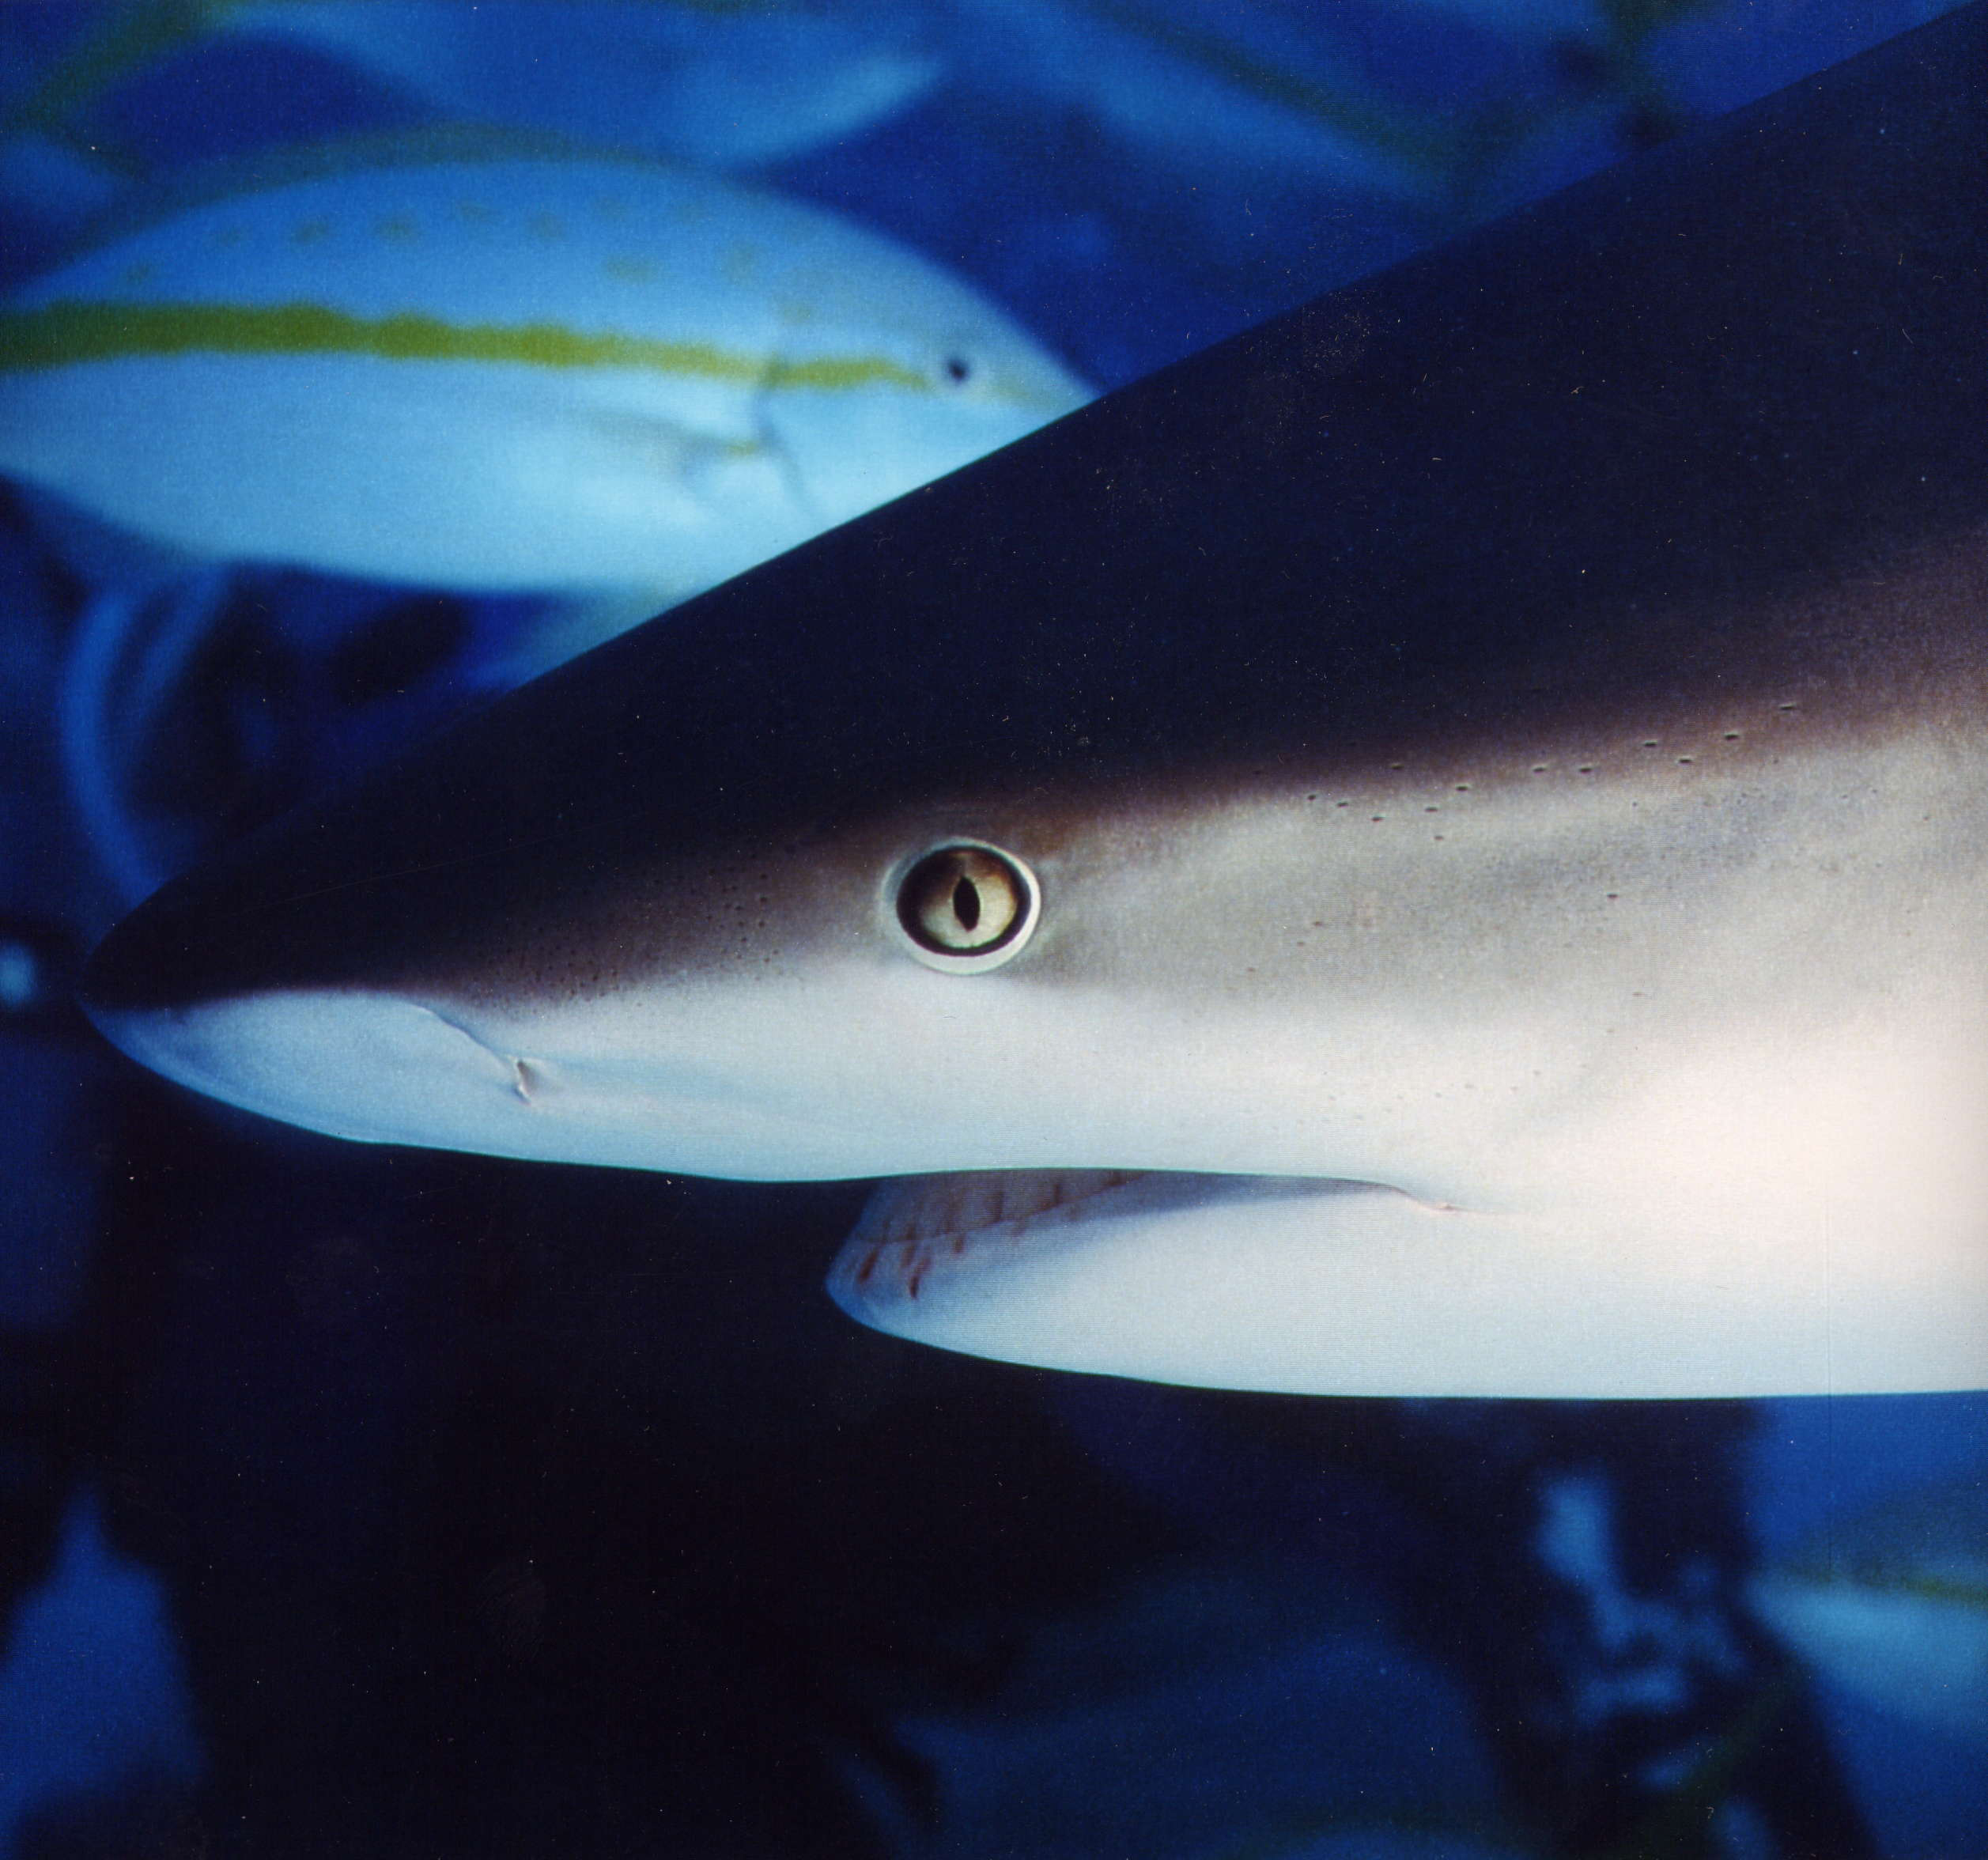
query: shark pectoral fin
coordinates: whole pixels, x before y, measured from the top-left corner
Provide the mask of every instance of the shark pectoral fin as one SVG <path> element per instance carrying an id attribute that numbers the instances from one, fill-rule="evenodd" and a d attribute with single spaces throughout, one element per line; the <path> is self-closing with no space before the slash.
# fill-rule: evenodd
<path id="1" fill-rule="evenodd" d="M 901 1336 L 1012 1362 L 1196 1386 L 1330 1394 L 1615 1398 L 1736 1396 L 1979 1386 L 1988 1377 L 1982 1268 L 1956 1255 L 1933 1280 L 1888 1278 L 1882 1268 L 1825 1258 L 1807 1236 L 1756 1221 L 1710 1231 L 1616 1207 L 1489 1215 L 1433 1205 L 1389 1188 L 1361 1183 L 1158 1174 L 1131 1176 L 1031 1214 L 987 1219 L 985 1182 L 1054 1181 L 1043 1177 L 909 1178 L 883 1189 L 830 1272 L 831 1295 L 859 1320 Z"/>

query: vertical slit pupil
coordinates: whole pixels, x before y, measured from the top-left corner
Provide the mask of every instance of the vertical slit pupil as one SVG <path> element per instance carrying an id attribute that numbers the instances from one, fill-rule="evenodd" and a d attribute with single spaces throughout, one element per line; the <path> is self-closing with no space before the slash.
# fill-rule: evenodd
<path id="1" fill-rule="evenodd" d="M 956 883 L 952 896 L 952 905 L 955 916 L 963 928 L 970 932 L 977 928 L 981 916 L 981 905 L 977 890 L 969 878 L 962 875 Z"/>

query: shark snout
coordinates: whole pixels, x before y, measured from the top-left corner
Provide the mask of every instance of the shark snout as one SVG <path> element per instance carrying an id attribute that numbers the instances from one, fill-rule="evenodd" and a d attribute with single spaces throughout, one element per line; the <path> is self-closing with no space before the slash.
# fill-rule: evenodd
<path id="1" fill-rule="evenodd" d="M 87 1010 L 107 1038 L 133 1059 L 180 1084 L 252 1111 L 349 1140 L 403 1140 L 418 1131 L 430 1142 L 472 1149 L 486 1146 L 492 1128 L 520 1105 L 520 1068 L 432 1008 L 398 996 L 356 990 L 273 990 L 164 1006 L 115 1008 L 91 996 Z"/>
<path id="2" fill-rule="evenodd" d="M 340 836 L 340 822 L 319 819 L 264 831 L 255 861 L 225 860 L 172 881 L 114 928 L 86 964 L 78 999 L 91 1020 L 125 1054 L 178 1083 L 243 1108 L 342 1137 L 486 1147 L 493 1125 L 518 1107 L 516 1062 L 478 1038 L 450 1010 L 447 993 L 412 979 L 433 951 L 435 913 L 423 893 L 380 859 L 358 866 L 381 875 L 330 881 L 314 867 L 316 856 Z"/>

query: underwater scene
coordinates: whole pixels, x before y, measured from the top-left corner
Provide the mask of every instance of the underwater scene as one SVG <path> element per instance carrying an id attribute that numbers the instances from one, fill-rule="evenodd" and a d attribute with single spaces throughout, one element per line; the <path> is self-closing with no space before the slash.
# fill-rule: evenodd
<path id="1" fill-rule="evenodd" d="M 43 0 L 0 11 L 0 1860 L 1988 1860 L 1988 1358 L 1982 781 L 1988 461 L 1988 10 L 1899 0 Z"/>

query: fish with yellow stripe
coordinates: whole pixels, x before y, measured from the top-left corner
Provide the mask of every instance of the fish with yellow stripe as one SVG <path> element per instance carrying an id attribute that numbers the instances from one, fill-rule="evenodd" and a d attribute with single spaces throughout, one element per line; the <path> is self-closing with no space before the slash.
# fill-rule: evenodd
<path id="1" fill-rule="evenodd" d="M 132 0 L 104 6 L 39 71 L 31 49 L 15 55 L 21 72 L 0 97 L 0 138 L 21 134 L 84 146 L 121 140 L 103 106 L 130 82 L 229 39 L 275 40 L 345 63 L 410 104 L 450 119 L 569 134 L 705 167 L 731 168 L 785 161 L 865 130 L 917 104 L 944 75 L 949 59 L 926 6 L 873 0 L 860 8 L 786 0 L 562 0 L 555 6 L 535 0 Z"/>
<path id="2" fill-rule="evenodd" d="M 714 583 L 1007 442 L 1082 403 L 1087 389 L 1004 312 L 932 262 L 819 209 L 644 160 L 433 135 L 350 149 L 270 157 L 257 183 L 199 194 L 104 240 L 21 290 L 0 312 L 0 468 L 156 542 L 204 558 L 271 562 L 463 590 L 562 592 L 661 604 Z"/>

